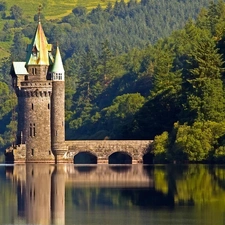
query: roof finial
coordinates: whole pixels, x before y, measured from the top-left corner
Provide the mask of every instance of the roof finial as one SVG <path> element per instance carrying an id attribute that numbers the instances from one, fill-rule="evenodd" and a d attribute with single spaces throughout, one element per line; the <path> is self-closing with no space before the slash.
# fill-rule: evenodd
<path id="1" fill-rule="evenodd" d="M 38 10 L 38 22 L 40 22 L 41 18 L 40 17 L 42 6 L 43 5 L 39 5 Z"/>

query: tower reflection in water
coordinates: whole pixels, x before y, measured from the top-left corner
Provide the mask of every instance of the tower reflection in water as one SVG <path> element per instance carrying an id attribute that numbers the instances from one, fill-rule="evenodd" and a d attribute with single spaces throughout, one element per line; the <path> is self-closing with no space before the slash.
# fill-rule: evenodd
<path id="1" fill-rule="evenodd" d="M 12 179 L 16 182 L 17 186 L 18 210 L 18 216 L 24 218 L 27 224 L 31 224 L 46 225 L 50 224 L 63 225 L 65 224 L 65 178 L 66 174 L 63 165 L 56 166 L 52 165 L 41 164 L 28 164 L 25 166 L 15 166 L 13 169 L 13 174 Z"/>
<path id="2" fill-rule="evenodd" d="M 85 187 L 110 188 L 138 188 L 154 187 L 154 179 L 151 179 L 152 175 L 146 172 L 143 166 L 134 165 L 118 166 L 99 165 L 97 166 L 78 166 L 62 164 L 57 165 L 39 164 L 27 164 L 25 165 L 15 165 L 12 167 L 7 167 L 7 177 L 11 179 L 17 188 L 17 199 L 18 219 L 23 221 L 27 224 L 46 225 L 54 224 L 55 225 L 64 225 L 66 220 L 65 207 L 66 184 L 71 188 L 79 189 L 77 193 Z"/>

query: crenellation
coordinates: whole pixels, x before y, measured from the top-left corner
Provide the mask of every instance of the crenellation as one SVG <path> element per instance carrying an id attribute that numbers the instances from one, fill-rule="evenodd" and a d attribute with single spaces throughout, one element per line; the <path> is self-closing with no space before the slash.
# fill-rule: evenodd
<path id="1" fill-rule="evenodd" d="M 29 89 L 25 90 L 27 89 L 21 89 L 23 90 L 18 90 L 16 91 L 17 95 L 17 97 L 25 97 L 29 98 L 36 97 L 51 97 L 52 92 L 49 88 L 49 90 L 41 90 L 35 89 L 33 90 Z"/>

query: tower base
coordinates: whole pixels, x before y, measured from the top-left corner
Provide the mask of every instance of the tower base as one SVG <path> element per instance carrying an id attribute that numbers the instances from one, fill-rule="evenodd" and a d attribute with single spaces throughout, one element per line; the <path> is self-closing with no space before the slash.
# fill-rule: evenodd
<path id="1" fill-rule="evenodd" d="M 61 144 L 54 145 L 54 149 L 52 150 L 52 154 L 46 157 L 38 156 L 27 156 L 27 149 L 26 144 L 23 144 L 13 145 L 6 149 L 4 155 L 5 153 L 5 162 L 8 163 L 33 163 L 53 163 L 51 164 L 60 163 L 68 163 L 68 159 L 67 159 L 63 156 L 66 154 L 68 147 L 63 143 Z"/>
<path id="2" fill-rule="evenodd" d="M 64 156 L 68 150 L 68 147 L 64 144 L 66 143 L 56 143 L 58 144 L 54 144 L 52 147 L 52 151 L 55 157 L 55 161 L 56 165 L 58 163 L 65 163 L 69 161 L 64 157 Z"/>

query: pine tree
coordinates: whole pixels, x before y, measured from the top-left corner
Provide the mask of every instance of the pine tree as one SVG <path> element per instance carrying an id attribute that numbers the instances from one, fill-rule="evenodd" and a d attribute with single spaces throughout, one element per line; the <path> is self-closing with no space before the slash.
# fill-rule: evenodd
<path id="1" fill-rule="evenodd" d="M 224 90 L 222 80 L 222 68 L 223 64 L 222 57 L 219 53 L 215 43 L 212 39 L 205 37 L 205 38 L 193 44 L 193 48 L 189 54 L 187 73 L 184 79 L 184 90 L 186 90 L 186 97 L 187 101 L 184 109 L 189 115 L 187 119 L 189 122 L 210 120 L 218 122 L 223 120 L 225 117 L 225 105 Z"/>

